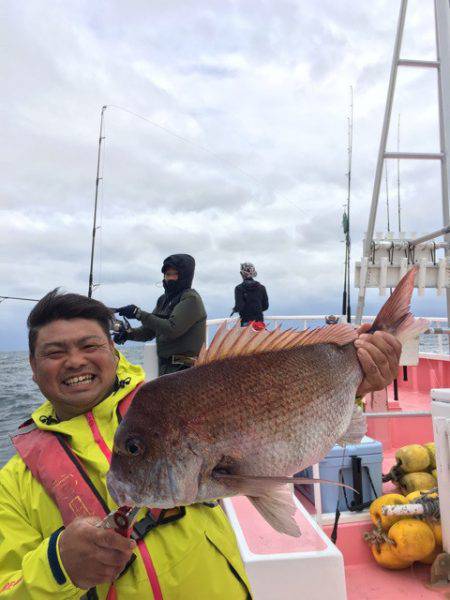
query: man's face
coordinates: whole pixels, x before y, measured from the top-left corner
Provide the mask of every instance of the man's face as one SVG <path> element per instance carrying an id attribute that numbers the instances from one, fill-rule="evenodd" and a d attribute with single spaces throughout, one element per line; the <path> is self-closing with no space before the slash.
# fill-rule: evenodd
<path id="1" fill-rule="evenodd" d="M 112 341 L 108 338 L 98 322 L 93 320 L 79 318 L 67 320 L 56 320 L 42 327 L 38 332 L 34 356 L 29 357 L 34 379 L 43 394 L 53 405 L 59 420 L 66 420 L 89 411 L 106 397 L 114 385 L 116 373 L 117 359 Z"/>
<path id="2" fill-rule="evenodd" d="M 178 280 L 178 274 L 177 270 L 171 267 L 170 267 L 165 271 L 164 276 L 165 281 L 169 281 L 173 280 L 174 281 Z"/>

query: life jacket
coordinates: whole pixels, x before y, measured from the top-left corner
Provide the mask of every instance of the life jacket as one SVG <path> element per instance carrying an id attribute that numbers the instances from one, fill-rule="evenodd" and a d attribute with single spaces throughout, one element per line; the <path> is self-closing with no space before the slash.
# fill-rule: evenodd
<path id="1" fill-rule="evenodd" d="M 11 439 L 18 453 L 32 474 L 41 484 L 56 504 L 66 527 L 76 518 L 94 516 L 102 519 L 111 511 L 90 480 L 81 463 L 71 450 L 63 435 L 39 429 L 31 419 L 20 426 Z M 144 563 L 155 600 L 162 600 L 162 595 L 157 575 L 143 538 L 147 532 L 157 525 L 161 514 L 160 510 L 153 509 L 138 525 L 134 537 Z M 96 442 L 110 463 L 111 453 L 101 435 L 92 413 L 88 411 L 85 415 Z M 138 384 L 118 405 L 119 413 L 123 418 L 141 384 Z M 113 584 L 108 594 L 107 600 L 115 600 L 116 593 Z M 96 592 L 93 588 L 85 598 L 97 598 Z M 184 517 L 184 510 L 179 514 Z"/>

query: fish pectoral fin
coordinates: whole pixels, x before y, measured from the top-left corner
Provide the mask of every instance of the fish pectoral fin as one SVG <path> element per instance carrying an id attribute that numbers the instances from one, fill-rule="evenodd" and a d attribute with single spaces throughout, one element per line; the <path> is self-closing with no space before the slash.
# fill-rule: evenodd
<path id="1" fill-rule="evenodd" d="M 296 508 L 293 499 L 293 491 L 291 486 L 282 485 L 278 485 L 277 488 L 273 488 L 270 493 L 260 496 L 248 496 L 248 498 L 265 520 L 278 532 L 295 537 L 300 537 L 301 533 L 299 528 L 294 518 Z"/>
<path id="2" fill-rule="evenodd" d="M 228 480 L 230 486 L 243 495 L 256 497 L 263 495 L 271 494 L 273 490 L 284 484 L 312 484 L 317 483 L 337 486 L 346 488 L 357 493 L 355 489 L 348 485 L 335 481 L 325 479 L 291 476 L 262 476 L 220 473 L 215 473 L 214 478 L 219 479 L 222 483 L 226 485 Z"/>

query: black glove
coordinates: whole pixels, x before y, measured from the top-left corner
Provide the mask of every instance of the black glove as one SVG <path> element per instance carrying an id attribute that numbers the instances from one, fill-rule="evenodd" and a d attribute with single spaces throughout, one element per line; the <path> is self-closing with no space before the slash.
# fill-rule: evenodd
<path id="1" fill-rule="evenodd" d="M 113 336 L 113 341 L 117 344 L 121 345 L 125 343 L 125 340 L 126 342 L 128 338 L 127 336 L 127 332 L 125 331 L 120 331 L 122 332 L 115 333 Z"/>
<path id="2" fill-rule="evenodd" d="M 131 305 L 127 305 L 119 308 L 118 311 L 119 315 L 126 318 L 136 318 L 136 314 L 138 313 L 140 309 L 136 305 L 132 304 Z"/>

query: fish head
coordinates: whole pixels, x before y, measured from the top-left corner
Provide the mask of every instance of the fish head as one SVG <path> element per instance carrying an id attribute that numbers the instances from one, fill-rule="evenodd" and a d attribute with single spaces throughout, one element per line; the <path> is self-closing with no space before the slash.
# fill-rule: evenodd
<path id="1" fill-rule="evenodd" d="M 224 484 L 213 479 L 214 470 L 221 461 L 223 453 L 209 427 L 209 420 L 198 415 L 187 416 L 169 400 L 174 396 L 165 394 L 167 387 L 170 391 L 169 376 L 164 376 L 160 386 L 147 384 L 141 388 L 115 434 L 110 470 L 107 476 L 107 487 L 112 498 L 119 505 L 131 505 L 164 508 L 186 505 L 224 495 Z"/>
<path id="2" fill-rule="evenodd" d="M 190 450 L 189 444 L 183 443 L 179 429 L 167 425 L 161 428 L 154 423 L 147 427 L 132 425 L 124 420 L 118 428 L 115 438 L 110 470 L 107 476 L 107 483 L 109 492 L 118 505 L 129 505 L 148 506 L 158 508 L 168 508 L 192 503 L 196 498 L 198 476 L 202 461 L 200 456 Z"/>

